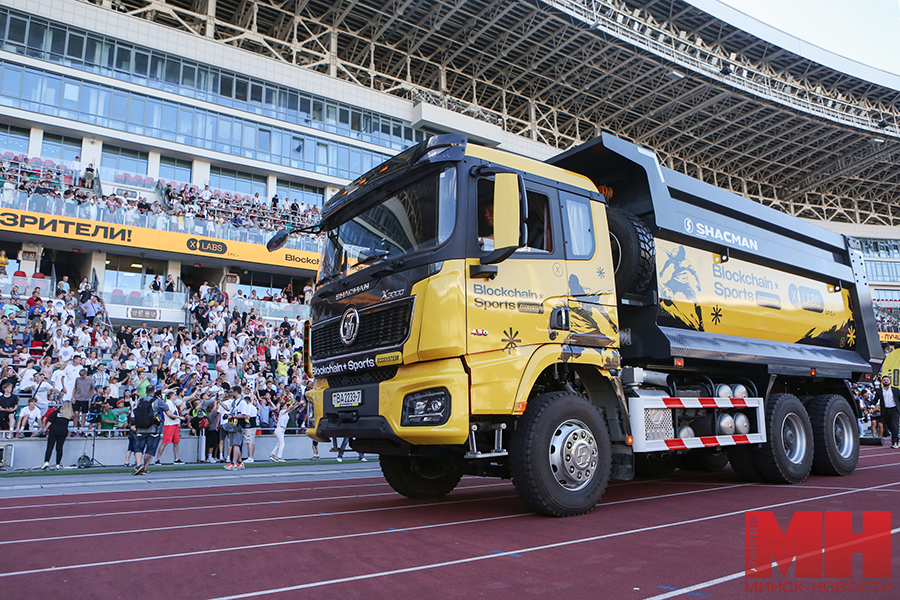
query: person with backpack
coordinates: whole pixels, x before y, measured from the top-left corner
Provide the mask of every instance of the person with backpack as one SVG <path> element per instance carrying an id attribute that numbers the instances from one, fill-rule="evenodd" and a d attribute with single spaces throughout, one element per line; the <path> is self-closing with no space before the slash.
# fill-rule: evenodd
<path id="1" fill-rule="evenodd" d="M 134 421 L 131 428 L 135 433 L 135 462 L 136 466 L 133 475 L 149 474 L 149 465 L 155 456 L 161 440 L 163 428 L 162 421 L 162 416 L 169 409 L 163 399 L 161 386 L 158 386 L 153 395 L 148 395 L 140 399 L 134 411 Z"/>
<path id="2" fill-rule="evenodd" d="M 247 396 L 240 397 L 241 391 L 240 386 L 235 386 L 232 391 L 235 396 L 222 427 L 226 433 L 230 447 L 230 462 L 223 467 L 227 470 L 238 470 L 244 468 L 242 457 L 242 447 L 244 440 L 244 429 L 249 426 L 251 399 Z"/>

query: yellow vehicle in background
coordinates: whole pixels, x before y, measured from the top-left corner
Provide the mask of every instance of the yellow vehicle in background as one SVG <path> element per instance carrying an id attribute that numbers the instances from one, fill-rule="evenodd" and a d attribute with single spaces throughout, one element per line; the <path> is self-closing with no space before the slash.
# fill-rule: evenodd
<path id="1" fill-rule="evenodd" d="M 849 382 L 870 376 L 881 355 L 859 243 L 660 166 L 652 152 L 606 134 L 545 163 L 468 143 L 464 136 L 439 135 L 403 152 L 350 184 L 325 204 L 320 229 L 325 239 L 309 332 L 308 367 L 318 381 L 308 419 L 308 433 L 317 440 L 348 437 L 355 451 L 378 454 L 385 478 L 396 491 L 411 498 L 435 498 L 451 492 L 464 474 L 510 478 L 524 501 L 537 512 L 558 517 L 587 513 L 599 502 L 609 480 L 668 473 L 677 468 L 721 469 L 729 461 L 742 479 L 787 483 L 803 482 L 812 471 L 836 475 L 851 474 L 858 462 L 858 408 L 849 391 Z M 271 239 L 270 248 L 281 246 L 291 232 L 283 231 Z"/>

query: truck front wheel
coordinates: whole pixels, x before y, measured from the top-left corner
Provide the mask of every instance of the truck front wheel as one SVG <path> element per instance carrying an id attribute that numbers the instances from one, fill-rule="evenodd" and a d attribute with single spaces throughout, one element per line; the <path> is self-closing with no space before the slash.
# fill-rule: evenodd
<path id="1" fill-rule="evenodd" d="M 454 490 L 461 478 L 461 473 L 453 465 L 426 458 L 402 456 L 385 456 L 380 457 L 381 470 L 388 484 L 399 494 L 414 499 L 428 499 L 441 498 Z"/>
<path id="2" fill-rule="evenodd" d="M 606 423 L 599 409 L 583 396 L 567 392 L 555 392 L 541 395 L 531 400 L 516 430 L 512 443 L 510 461 L 513 482 L 519 495 L 532 510 L 544 515 L 563 517 L 588 513 L 595 507 L 607 487 L 611 466 L 611 445 Z"/>
<path id="3" fill-rule="evenodd" d="M 799 483 L 807 479 L 811 470 L 813 459 L 813 439 L 812 428 L 808 414 L 800 400 L 792 394 L 770 394 L 766 408 L 766 420 L 767 442 L 754 451 L 757 465 L 763 478 L 772 483 Z"/>

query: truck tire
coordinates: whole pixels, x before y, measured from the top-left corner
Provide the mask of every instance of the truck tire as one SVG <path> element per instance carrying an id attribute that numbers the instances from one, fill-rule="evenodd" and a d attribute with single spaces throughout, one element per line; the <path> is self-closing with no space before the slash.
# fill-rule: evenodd
<path id="1" fill-rule="evenodd" d="M 748 446 L 742 445 L 740 446 L 731 446 L 726 449 L 727 455 L 732 468 L 740 480 L 750 483 L 757 483 L 763 481 L 763 477 L 757 464 L 752 448 Z"/>
<path id="2" fill-rule="evenodd" d="M 635 454 L 635 474 L 639 476 L 653 478 L 662 478 L 671 476 L 680 463 L 680 457 L 675 454 L 671 454 L 663 456 L 656 456 L 644 454 Z"/>
<path id="3" fill-rule="evenodd" d="M 607 214 L 610 242 L 613 258 L 614 275 L 617 291 L 621 294 L 638 294 L 644 291 L 655 274 L 655 251 L 654 238 L 648 227 L 639 219 L 633 215 L 620 209 L 608 207 Z"/>
<path id="4" fill-rule="evenodd" d="M 589 513 L 598 503 L 608 484 L 611 468 L 611 444 L 605 420 L 599 409 L 585 397 L 569 392 L 554 392 L 541 395 L 530 401 L 512 440 L 510 462 L 513 482 L 520 497 L 534 511 L 544 515 L 562 517 Z"/>
<path id="5" fill-rule="evenodd" d="M 461 473 L 454 466 L 429 459 L 415 458 L 404 456 L 385 456 L 380 457 L 381 470 L 388 484 L 398 493 L 411 499 L 431 499 L 444 497 L 455 488 L 461 479 Z"/>
<path id="6" fill-rule="evenodd" d="M 791 394 L 770 394 L 766 407 L 765 422 L 768 442 L 753 451 L 761 474 L 765 480 L 771 483 L 800 483 L 808 478 L 812 467 L 814 444 L 812 426 L 806 410 L 799 399 Z"/>
<path id="7" fill-rule="evenodd" d="M 692 450 L 681 456 L 679 467 L 684 470 L 703 471 L 722 471 L 729 462 L 728 456 L 724 449 L 720 448 L 709 448 L 707 449 L 698 449 Z"/>
<path id="8" fill-rule="evenodd" d="M 830 394 L 814 397 L 807 406 L 813 430 L 814 442 L 813 468 L 816 473 L 824 475 L 846 476 L 852 473 L 857 465 L 859 454 L 859 437 L 857 420 L 847 400 L 840 395 Z"/>

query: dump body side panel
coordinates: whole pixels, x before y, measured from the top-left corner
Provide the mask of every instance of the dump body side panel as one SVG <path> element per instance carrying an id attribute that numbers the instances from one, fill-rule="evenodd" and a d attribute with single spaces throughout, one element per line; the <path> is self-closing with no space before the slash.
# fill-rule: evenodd
<path id="1" fill-rule="evenodd" d="M 605 133 L 594 140 L 551 159 L 550 163 L 586 175 L 597 185 L 612 189 L 610 204 L 639 216 L 652 231 L 656 241 L 657 278 L 640 298 L 621 298 L 620 327 L 630 333 L 630 344 L 622 347 L 623 360 L 664 360 L 674 357 L 768 365 L 770 373 L 805 372 L 812 368 L 828 370 L 842 377 L 869 371 L 882 360 L 870 297 L 858 242 L 659 165 L 652 152 Z"/>

